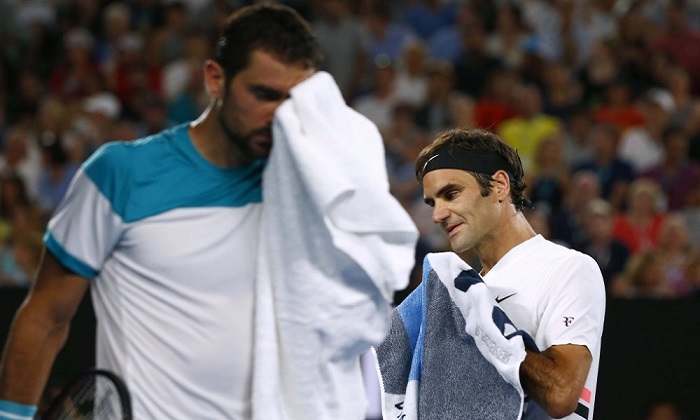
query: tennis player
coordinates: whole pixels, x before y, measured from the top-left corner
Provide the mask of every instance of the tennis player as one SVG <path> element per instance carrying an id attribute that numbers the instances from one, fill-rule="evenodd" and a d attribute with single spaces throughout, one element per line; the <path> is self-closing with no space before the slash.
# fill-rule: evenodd
<path id="1" fill-rule="evenodd" d="M 10 333 L 0 376 L 0 419 L 31 419 L 57 354 L 68 336 L 69 322 L 90 286 L 97 319 L 97 361 L 127 377 L 136 419 L 244 419 L 250 416 L 253 322 L 253 287 L 261 205 L 261 182 L 264 164 L 272 145 L 271 125 L 276 108 L 286 99 L 291 88 L 312 75 L 321 63 L 320 49 L 306 22 L 288 6 L 259 4 L 240 9 L 230 17 L 216 46 L 215 57 L 204 64 L 204 80 L 211 102 L 197 120 L 137 141 L 107 143 L 80 168 L 63 202 L 50 221 L 45 238 L 45 255 L 35 284 L 17 314 Z"/>
<path id="2" fill-rule="evenodd" d="M 472 251 L 478 255 L 483 268 L 481 273 L 494 298 L 516 326 L 532 336 L 541 352 L 528 352 L 520 368 L 520 379 L 527 396 L 524 418 L 592 419 L 593 412 L 605 308 L 605 291 L 601 272 L 593 259 L 586 255 L 550 242 L 534 232 L 522 212 L 523 206 L 530 205 L 524 195 L 523 168 L 517 152 L 495 135 L 486 131 L 457 129 L 442 133 L 418 155 L 416 166 L 417 179 L 424 185 L 424 201 L 433 208 L 432 218 L 448 235 L 452 250 L 457 253 Z"/>

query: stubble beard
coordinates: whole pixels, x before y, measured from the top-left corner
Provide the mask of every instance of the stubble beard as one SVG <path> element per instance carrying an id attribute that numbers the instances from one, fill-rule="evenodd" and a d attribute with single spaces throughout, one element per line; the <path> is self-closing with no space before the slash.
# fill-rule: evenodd
<path id="1" fill-rule="evenodd" d="M 220 125 L 230 144 L 243 155 L 248 157 L 252 157 L 252 152 L 250 146 L 250 135 L 242 135 L 238 134 L 233 130 L 229 126 L 223 117 L 222 113 L 219 111 L 218 117 Z"/>

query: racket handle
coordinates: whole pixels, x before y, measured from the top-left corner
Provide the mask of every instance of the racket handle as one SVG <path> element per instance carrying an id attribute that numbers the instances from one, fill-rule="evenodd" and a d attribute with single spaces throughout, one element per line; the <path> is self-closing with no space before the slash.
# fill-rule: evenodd
<path id="1" fill-rule="evenodd" d="M 37 406 L 31 405 L 27 405 L 5 400 L 0 400 L 0 420 L 32 420 L 37 410 Z"/>

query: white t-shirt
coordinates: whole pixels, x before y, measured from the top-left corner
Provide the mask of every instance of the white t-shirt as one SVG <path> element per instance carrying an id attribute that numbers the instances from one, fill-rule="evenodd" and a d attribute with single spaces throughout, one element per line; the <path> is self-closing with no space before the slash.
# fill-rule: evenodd
<path id="1" fill-rule="evenodd" d="M 45 239 L 46 246 L 66 267 L 92 281 L 92 295 L 97 321 L 97 365 L 122 375 L 131 393 L 135 419 L 242 419 L 250 417 L 253 323 L 253 292 L 262 194 L 261 186 L 264 161 L 257 161 L 245 168 L 222 169 L 210 164 L 194 149 L 184 124 L 155 136 L 134 142 L 112 142 L 102 147 L 86 162 L 75 177 L 63 202 L 50 222 Z"/>
<path id="2" fill-rule="evenodd" d="M 593 415 L 606 299 L 604 284 L 601 272 L 595 261 L 587 255 L 546 240 L 540 234 L 510 250 L 483 278 L 498 303 L 517 327 L 529 333 L 541 351 L 553 345 L 574 344 L 587 346 L 592 356 L 592 363 L 577 410 L 581 415 L 575 413 L 564 418 L 574 420 L 591 419 Z"/>

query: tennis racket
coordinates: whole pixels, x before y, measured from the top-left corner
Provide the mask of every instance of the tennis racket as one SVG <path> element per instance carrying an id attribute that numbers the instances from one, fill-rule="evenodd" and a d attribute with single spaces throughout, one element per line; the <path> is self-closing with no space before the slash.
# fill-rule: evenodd
<path id="1" fill-rule="evenodd" d="M 127 387 L 121 378 L 112 372 L 98 369 L 91 369 L 74 378 L 51 403 L 42 419 L 49 420 L 131 420 L 132 416 L 130 396 Z"/>

